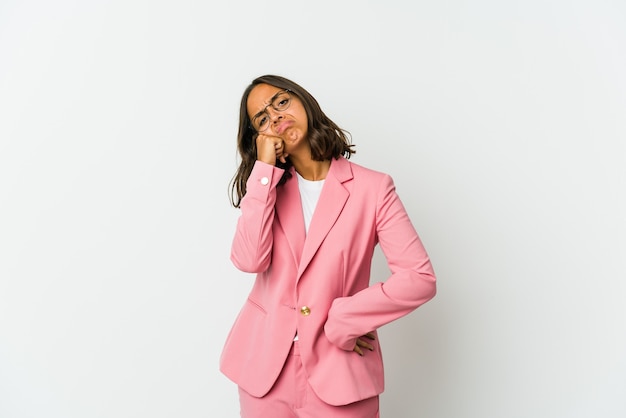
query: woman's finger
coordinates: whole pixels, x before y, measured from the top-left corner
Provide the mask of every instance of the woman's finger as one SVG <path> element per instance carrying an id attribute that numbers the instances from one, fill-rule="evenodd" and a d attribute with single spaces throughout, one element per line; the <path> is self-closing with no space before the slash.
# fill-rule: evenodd
<path id="1" fill-rule="evenodd" d="M 359 339 L 357 339 L 357 346 L 361 347 L 366 348 L 371 351 L 375 350 L 374 349 L 374 347 L 369 343 L 363 340 Z"/>
<path id="2" fill-rule="evenodd" d="M 353 350 L 353 351 L 360 355 L 361 356 L 363 356 L 363 353 L 361 349 L 358 345 L 358 341 Z"/>
<path id="3" fill-rule="evenodd" d="M 274 145 L 276 153 L 276 158 L 283 163 L 286 163 L 286 160 L 287 154 L 284 153 L 284 144 L 282 140 L 278 140 L 280 141 L 274 144 Z"/>

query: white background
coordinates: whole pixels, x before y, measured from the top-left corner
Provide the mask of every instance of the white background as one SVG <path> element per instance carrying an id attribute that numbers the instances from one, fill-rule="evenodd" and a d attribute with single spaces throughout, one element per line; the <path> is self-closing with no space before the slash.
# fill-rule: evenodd
<path id="1" fill-rule="evenodd" d="M 0 418 L 238 417 L 237 387 L 217 371 L 223 341 L 254 279 L 236 270 L 227 258 L 238 211 L 228 205 L 228 184 L 237 166 L 235 142 L 240 94 L 253 77 L 267 73 L 281 74 L 307 87 L 334 121 L 351 132 L 358 151 L 353 162 L 390 173 L 439 274 L 438 296 L 412 314 L 380 330 L 388 385 L 381 398 L 383 418 L 573 418 L 626 417 L 626 4 L 620 0 L 432 1 L 156 1 L 2 0 L 0 8 Z M 388 272 L 383 257 L 377 252 L 372 282 L 384 280 Z"/>

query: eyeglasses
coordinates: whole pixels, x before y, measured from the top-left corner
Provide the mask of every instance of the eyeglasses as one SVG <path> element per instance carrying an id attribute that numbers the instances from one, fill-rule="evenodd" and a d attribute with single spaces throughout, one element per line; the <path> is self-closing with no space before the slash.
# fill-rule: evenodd
<path id="1" fill-rule="evenodd" d="M 252 127 L 259 133 L 267 130 L 270 125 L 270 116 L 266 109 L 271 106 L 276 112 L 283 112 L 290 106 L 291 100 L 291 96 L 288 89 L 285 89 L 275 94 L 270 100 L 270 104 L 265 106 L 262 110 L 252 117 Z"/>

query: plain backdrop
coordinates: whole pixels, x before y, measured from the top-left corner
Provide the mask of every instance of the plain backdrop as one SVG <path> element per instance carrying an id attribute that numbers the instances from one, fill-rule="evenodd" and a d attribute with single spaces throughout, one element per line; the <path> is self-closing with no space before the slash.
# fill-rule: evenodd
<path id="1" fill-rule="evenodd" d="M 228 418 L 238 416 L 237 387 L 217 371 L 224 339 L 252 284 L 254 276 L 236 271 L 228 257 L 238 211 L 229 205 L 228 184 L 238 164 L 235 146 L 239 100 L 244 89 L 255 76 L 270 73 L 287 76 L 307 88 L 336 123 L 351 132 L 357 151 L 352 161 L 391 174 L 438 273 L 438 296 L 420 309 L 380 330 L 387 384 L 381 399 L 382 418 L 624 418 L 626 412 L 626 2 L 615 0 L 285 1 L 61 0 L 2 0 L 0 8 L 0 418 Z M 385 280 L 388 272 L 383 256 L 376 252 L 371 283 Z"/>

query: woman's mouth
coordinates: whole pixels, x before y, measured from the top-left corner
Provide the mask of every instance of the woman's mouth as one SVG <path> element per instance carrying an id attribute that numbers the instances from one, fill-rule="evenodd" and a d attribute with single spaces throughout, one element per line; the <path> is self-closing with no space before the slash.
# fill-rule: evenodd
<path id="1" fill-rule="evenodd" d="M 285 130 L 289 128 L 292 124 L 292 122 L 290 121 L 285 121 L 278 125 L 278 126 L 276 130 L 277 134 L 281 135 L 282 134 L 286 131 Z"/>

